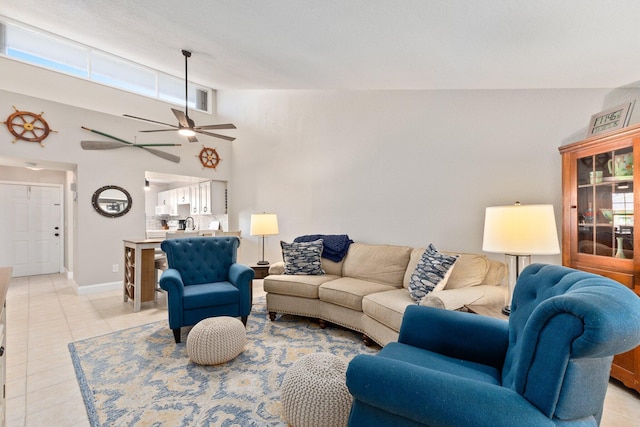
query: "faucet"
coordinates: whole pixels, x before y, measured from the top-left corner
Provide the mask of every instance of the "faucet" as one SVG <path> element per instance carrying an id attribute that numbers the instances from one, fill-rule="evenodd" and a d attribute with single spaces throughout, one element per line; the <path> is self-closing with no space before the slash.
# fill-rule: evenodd
<path id="1" fill-rule="evenodd" d="M 191 220 L 191 230 L 195 230 L 195 222 L 193 217 L 190 216 L 185 219 L 185 229 L 190 229 L 188 228 L 189 220 Z"/>

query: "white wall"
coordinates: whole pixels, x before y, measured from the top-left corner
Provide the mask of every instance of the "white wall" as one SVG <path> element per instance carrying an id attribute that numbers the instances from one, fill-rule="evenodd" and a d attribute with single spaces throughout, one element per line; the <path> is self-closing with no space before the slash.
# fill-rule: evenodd
<path id="1" fill-rule="evenodd" d="M 26 142 L 11 143 L 9 133 L 0 129 L 0 157 L 67 162 L 77 166 L 78 198 L 74 217 L 77 239 L 74 243 L 76 280 L 80 286 L 120 281 L 122 273 L 111 273 L 111 264 L 122 263 L 122 239 L 144 236 L 144 170 L 228 181 L 230 207 L 229 228 L 244 232 L 240 262 L 252 263 L 260 259 L 258 238 L 249 236 L 249 214 L 266 211 L 279 214 L 280 235 L 267 239 L 266 259 L 273 261 L 281 259 L 278 242 L 308 233 L 347 233 L 356 241 L 423 246 L 431 242 L 441 249 L 480 252 L 485 206 L 514 203 L 554 203 L 559 227 L 560 217 L 560 157 L 556 147 L 583 138 L 591 115 L 628 97 L 627 90 L 374 91 L 224 91 L 217 94 L 217 116 L 195 115 L 196 123 L 233 122 L 238 127 L 234 143 L 208 140 L 224 159 L 216 171 L 202 169 L 195 158 L 202 144 L 188 144 L 172 152 L 183 156 L 179 166 L 138 150 L 84 151 L 78 146 L 81 139 L 99 139 L 79 128 L 84 125 L 140 141 L 158 141 L 157 137 L 138 133 L 145 125 L 119 116 L 126 113 L 172 122 L 171 114 L 166 104 L 0 58 L 0 105 L 8 116 L 12 105 L 31 111 L 45 111 L 45 117 L 58 132 L 45 140 L 45 148 Z M 131 213 L 117 220 L 100 217 L 90 206 L 92 192 L 106 184 L 120 185 L 130 191 L 134 201 Z M 559 262 L 560 257 L 535 258 L 540 261 Z"/>
<path id="2" fill-rule="evenodd" d="M 0 116 L 2 121 L 14 111 L 12 105 L 19 109 L 38 113 L 44 112 L 43 116 L 57 133 L 51 133 L 42 147 L 36 143 L 22 141 L 12 142 L 14 138 L 2 124 L 0 128 L 0 160 L 15 159 L 43 162 L 63 162 L 76 170 L 77 188 L 77 201 L 72 218 L 75 235 L 73 242 L 73 276 L 79 286 L 106 284 L 123 281 L 123 239 L 145 238 L 144 171 L 199 177 L 206 179 L 229 180 L 231 173 L 231 146 L 229 142 L 206 137 L 198 143 L 190 144 L 172 133 L 142 134 L 138 130 L 158 128 L 120 116 L 125 113 L 173 123 L 170 105 L 147 98 L 0 58 Z M 137 142 L 182 142 L 183 147 L 157 147 L 182 157 L 182 162 L 176 164 L 134 148 L 93 151 L 81 150 L 80 140 L 109 140 L 81 129 L 82 125 L 133 141 L 137 136 Z M 118 218 L 103 217 L 92 209 L 91 198 L 96 189 L 106 185 L 117 185 L 126 189 L 133 198 L 132 210 L 125 216 Z M 197 156 L 204 144 L 217 150 L 223 160 L 216 170 L 202 168 Z M 220 123 L 223 119 L 209 115 L 194 115 L 197 124 Z M 119 273 L 112 273 L 112 264 L 120 264 Z M 90 109 L 74 107 L 69 104 L 83 105 Z"/>
<path id="3" fill-rule="evenodd" d="M 475 91 L 218 91 L 218 111 L 238 125 L 238 139 L 233 146 L 233 166 L 230 184 L 232 221 L 237 220 L 239 229 L 248 230 L 251 213 L 267 211 L 278 213 L 280 234 L 268 240 L 265 258 L 271 261 L 280 260 L 279 240 L 289 241 L 299 235 L 311 233 L 348 233 L 355 241 L 419 246 L 433 243 L 440 249 L 481 252 L 485 206 L 520 203 L 554 203 L 559 231 L 561 208 L 561 164 L 558 146 L 583 138 L 591 115 L 601 110 L 607 90 L 485 90 Z M 250 263 L 260 259 L 258 237 L 245 238 L 244 256 Z M 535 257 L 534 261 L 561 263 L 558 257 Z"/>

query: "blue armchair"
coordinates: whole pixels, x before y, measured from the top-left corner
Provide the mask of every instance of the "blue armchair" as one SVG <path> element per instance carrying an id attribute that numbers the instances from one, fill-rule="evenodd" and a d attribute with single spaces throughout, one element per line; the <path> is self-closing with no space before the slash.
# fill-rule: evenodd
<path id="1" fill-rule="evenodd" d="M 358 355 L 350 362 L 346 375 L 347 385 L 354 399 L 349 422 L 350 426 L 534 426 L 598 426 L 600 421 L 613 355 L 627 351 L 640 344 L 640 298 L 621 284 L 600 276 L 559 266 L 535 264 L 524 269 L 515 288 L 509 321 L 422 306 L 409 306 L 405 312 L 398 341 L 387 345 L 376 356 Z"/>
<path id="2" fill-rule="evenodd" d="M 161 249 L 166 253 L 168 269 L 164 271 L 160 279 L 160 287 L 167 291 L 169 326 L 173 331 L 176 343 L 180 342 L 180 327 L 193 325 L 207 317 L 224 316 L 240 317 L 245 325 L 252 306 L 252 282 L 255 272 L 249 267 L 236 262 L 237 250 L 239 246 L 239 239 L 233 235 L 225 237 L 204 237 L 169 239 L 162 242 Z"/>

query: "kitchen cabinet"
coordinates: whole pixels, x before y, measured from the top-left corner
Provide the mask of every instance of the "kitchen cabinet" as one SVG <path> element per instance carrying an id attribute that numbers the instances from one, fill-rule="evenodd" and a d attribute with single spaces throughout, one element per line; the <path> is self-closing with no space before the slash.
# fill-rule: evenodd
<path id="1" fill-rule="evenodd" d="M 640 295 L 640 251 L 635 251 L 640 238 L 634 229 L 635 212 L 640 212 L 640 198 L 635 195 L 636 180 L 635 165 L 640 165 L 640 124 L 560 147 L 562 158 L 562 259 L 563 265 L 612 278 Z M 629 387 L 640 392 L 640 346 L 632 350 L 614 357 L 610 375 Z"/>
<path id="2" fill-rule="evenodd" d="M 206 182 L 200 183 L 199 187 L 200 195 L 200 214 L 227 214 L 226 203 L 226 182 L 222 181 L 208 181 Z"/>
<path id="3" fill-rule="evenodd" d="M 211 180 L 206 182 L 199 183 L 200 199 L 200 214 L 211 214 Z"/>
<path id="4" fill-rule="evenodd" d="M 190 193 L 190 214 L 200 214 L 200 188 L 199 184 L 194 184 L 189 187 Z"/>
<path id="5" fill-rule="evenodd" d="M 173 216 L 178 215 L 178 205 L 185 204 L 191 205 L 189 211 L 191 215 L 210 214 L 222 215 L 227 213 L 227 203 L 226 182 L 222 181 L 206 181 L 200 183 L 159 192 L 157 206 L 169 206 L 169 215 Z"/>
<path id="6" fill-rule="evenodd" d="M 190 204 L 190 187 L 186 186 L 184 187 L 180 187 L 176 189 L 175 188 L 176 194 L 177 204 Z"/>
<path id="7" fill-rule="evenodd" d="M 178 211 L 177 204 L 177 192 L 178 191 L 175 189 L 163 191 L 158 193 L 158 206 L 169 206 L 169 215 L 176 216 Z"/>
<path id="8" fill-rule="evenodd" d="M 211 181 L 211 207 L 212 213 L 218 215 L 222 215 L 227 213 L 227 203 L 226 182 L 222 181 Z"/>

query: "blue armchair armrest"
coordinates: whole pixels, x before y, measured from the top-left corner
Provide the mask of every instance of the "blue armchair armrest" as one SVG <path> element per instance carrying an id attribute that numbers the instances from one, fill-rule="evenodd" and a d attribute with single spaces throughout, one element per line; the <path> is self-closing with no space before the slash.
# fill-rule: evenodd
<path id="1" fill-rule="evenodd" d="M 366 425 L 372 414 L 371 407 L 384 412 L 431 426 L 454 426 L 479 425 L 498 427 L 554 426 L 554 423 L 515 391 L 501 386 L 464 378 L 397 360 L 371 355 L 358 355 L 350 362 L 346 375 L 348 389 L 355 399 L 352 411 L 350 425 Z M 362 404 L 369 405 L 365 409 Z"/>
<path id="2" fill-rule="evenodd" d="M 178 270 L 169 268 L 162 273 L 159 283 L 161 288 L 166 291 L 172 294 L 175 293 L 175 295 L 182 299 L 184 295 L 184 284 L 181 276 Z"/>
<path id="3" fill-rule="evenodd" d="M 235 263 L 230 266 L 229 271 L 229 280 L 232 284 L 240 289 L 245 286 L 251 286 L 251 282 L 254 278 L 255 274 L 254 270 L 247 266 L 239 263 Z"/>
<path id="4" fill-rule="evenodd" d="M 451 357 L 457 358 L 492 366 L 501 369 L 504 361 L 509 342 L 507 321 L 465 312 L 453 311 L 425 306 L 412 306 L 406 308 L 400 331 L 398 342 L 427 350 Z"/>

